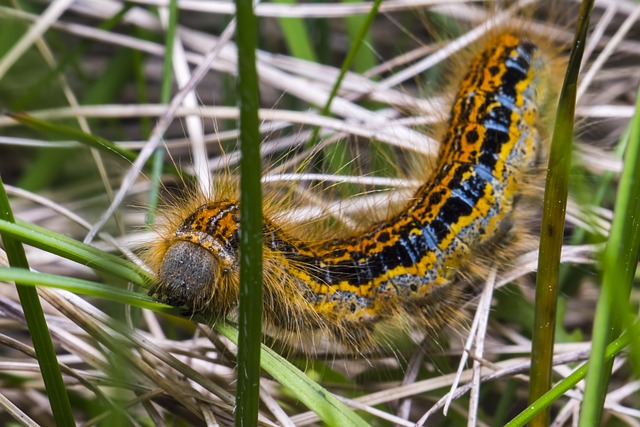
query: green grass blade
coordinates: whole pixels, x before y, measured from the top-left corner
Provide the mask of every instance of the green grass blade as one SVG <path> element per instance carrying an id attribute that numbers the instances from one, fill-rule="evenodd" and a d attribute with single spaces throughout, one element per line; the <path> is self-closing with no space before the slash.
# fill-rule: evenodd
<path id="1" fill-rule="evenodd" d="M 560 398 L 569 390 L 574 387 L 586 377 L 590 363 L 582 365 L 576 369 L 569 375 L 558 383 L 550 390 L 528 406 L 524 411 L 517 415 L 514 419 L 507 423 L 505 427 L 518 427 L 523 426 L 543 411 Z M 606 347 L 605 359 L 610 360 L 628 346 L 637 342 L 640 337 L 640 323 L 636 323 L 623 335 Z M 589 425 L 597 425 L 599 424 L 589 420 Z"/>
<path id="2" fill-rule="evenodd" d="M 161 103 L 168 104 L 170 100 L 173 77 L 172 61 L 178 14 L 177 0 L 171 0 L 169 4 L 169 19 L 165 42 L 165 51 L 161 89 Z M 158 147 L 155 152 L 152 159 L 152 170 L 150 179 L 151 185 L 149 191 L 149 207 L 146 219 L 146 224 L 151 225 L 155 219 L 155 213 L 160 197 L 161 175 L 162 175 L 165 156 L 164 147 Z M 144 133 L 148 136 L 150 133 L 150 129 Z"/>
<path id="3" fill-rule="evenodd" d="M 5 281 L 18 282 L 23 286 L 31 288 L 38 286 L 43 286 L 56 288 L 69 291 L 78 294 L 90 296 L 104 299 L 119 303 L 156 310 L 161 309 L 171 309 L 173 308 L 158 302 L 152 298 L 138 292 L 134 292 L 95 282 L 64 276 L 30 271 L 22 268 L 6 268 L 0 267 L 0 282 Z M 172 309 L 173 313 L 177 315 L 178 309 Z"/>
<path id="4" fill-rule="evenodd" d="M 365 69 L 369 68 L 368 61 L 364 62 L 363 57 L 358 55 L 367 38 L 367 35 L 379 8 L 381 0 L 374 0 L 372 8 L 366 17 L 354 16 L 347 20 L 349 30 L 351 34 L 351 46 L 345 59 L 342 64 L 339 75 L 334 84 L 327 100 L 321 111 L 321 115 L 325 116 L 329 114 L 332 103 L 340 88 L 344 78 L 354 62 L 360 60 L 360 64 L 367 64 Z M 336 174 L 338 173 L 347 175 L 354 174 L 346 160 L 351 157 L 348 151 L 348 146 L 346 142 L 338 142 L 323 149 L 323 158 L 325 159 L 324 172 L 330 174 Z M 320 130 L 320 127 L 315 127 L 309 140 L 308 145 L 310 147 L 316 144 Z M 354 194 L 357 189 L 352 186 L 346 186 L 344 195 Z"/>
<path id="5" fill-rule="evenodd" d="M 345 26 L 350 37 L 353 42 L 358 44 L 367 46 L 371 45 L 371 37 L 366 31 L 363 35 L 360 30 L 364 27 L 369 27 L 371 23 L 367 23 L 368 17 L 357 15 L 345 16 Z M 360 48 L 355 54 L 353 59 L 351 68 L 355 71 L 362 74 L 376 65 L 376 58 L 373 52 L 369 49 L 364 49 Z M 364 0 L 342 0 L 343 3 L 362 3 Z M 376 9 L 379 6 L 373 5 Z"/>
<path id="6" fill-rule="evenodd" d="M 152 159 L 152 165 L 150 179 L 149 197 L 147 213 L 145 218 L 145 222 L 147 225 L 151 225 L 155 222 L 157 207 L 160 200 L 160 190 L 162 183 L 162 178 L 163 168 L 165 161 L 165 152 L 163 148 L 159 148 L 155 150 Z"/>
<path id="7" fill-rule="evenodd" d="M 168 104 L 170 100 L 173 75 L 172 60 L 173 62 L 173 54 L 178 14 L 177 0 L 171 0 L 169 4 L 169 18 L 165 41 L 165 52 L 163 64 L 163 75 L 161 89 L 161 102 L 164 104 Z"/>
<path id="8" fill-rule="evenodd" d="M 297 58 L 318 63 L 317 57 L 311 43 L 308 32 L 303 19 L 297 18 L 278 18 L 288 49 L 291 55 Z M 275 0 L 274 3 L 287 4 L 296 4 L 297 0 Z"/>
<path id="9" fill-rule="evenodd" d="M 70 403 L 61 374 L 56 355 L 37 292 L 35 288 L 27 287 L 19 280 L 11 280 L 15 283 L 36 354 L 55 421 L 58 426 L 71 426 L 75 425 Z M 10 265 L 28 270 L 29 266 L 22 244 L 9 234 L 0 232 Z M 3 183 L 0 177 L 0 219 L 9 222 L 14 222 L 13 214 Z"/>
<path id="10" fill-rule="evenodd" d="M 531 382 L 528 401 L 533 402 L 548 391 L 551 385 L 552 365 L 560 258 L 563 239 L 570 167 L 571 162 L 575 106 L 578 74 L 584 48 L 590 13 L 593 6 L 593 0 L 583 0 L 574 41 L 564 82 L 562 87 L 550 151 L 548 171 L 545 188 L 536 289 L 536 302 L 532 346 Z M 543 410 L 532 422 L 532 426 L 536 427 L 548 425 L 549 415 L 548 410 Z"/>
<path id="11" fill-rule="evenodd" d="M 38 119 L 25 113 L 6 112 L 5 114 L 18 122 L 35 130 L 42 132 L 51 139 L 57 137 L 63 139 L 69 139 L 77 141 L 90 147 L 109 152 L 132 162 L 136 159 L 137 155 L 135 152 L 122 148 L 110 141 L 98 136 L 91 135 L 66 125 L 57 124 Z"/>
<path id="12" fill-rule="evenodd" d="M 603 270 L 601 295 L 598 301 L 594 322 L 591 357 L 587 373 L 585 393 L 581 409 L 580 426 L 597 425 L 601 417 L 613 361 L 607 361 L 605 357 L 606 345 L 614 338 L 618 336 L 624 326 L 625 317 L 632 314 L 630 303 L 630 294 L 640 251 L 640 89 L 636 101 L 636 112 L 631 124 L 631 130 L 614 211 L 614 217 L 608 241 L 602 257 L 602 266 Z"/>
<path id="13" fill-rule="evenodd" d="M 104 138 L 83 132 L 74 128 L 38 119 L 25 113 L 5 112 L 3 113 L 22 124 L 47 135 L 49 139 L 56 138 L 74 140 L 89 147 L 98 149 L 107 153 L 113 154 L 133 163 L 137 157 L 137 153 L 133 151 L 123 148 L 112 142 Z M 165 165 L 165 172 L 187 179 L 191 177 L 184 172 L 178 170 L 175 166 Z"/>
<path id="14" fill-rule="evenodd" d="M 178 14 L 177 0 L 171 0 L 169 4 L 169 19 L 165 42 L 165 51 L 161 89 L 161 103 L 169 105 L 171 96 L 171 90 L 173 78 L 172 62 Z M 155 150 L 152 160 L 152 170 L 150 180 L 151 185 L 149 191 L 149 207 L 146 219 L 146 224 L 151 225 L 155 219 L 155 212 L 159 201 L 160 195 L 161 177 L 165 158 L 164 147 L 160 147 Z M 145 133 L 148 137 L 150 131 Z"/>
<path id="15" fill-rule="evenodd" d="M 261 364 L 264 370 L 274 377 L 278 382 L 296 393 L 296 397 L 311 410 L 315 412 L 327 426 L 342 426 L 346 427 L 357 426 L 367 426 L 368 424 L 352 410 L 336 398 L 328 391 L 315 382 L 293 365 L 267 346 L 262 345 Z M 220 323 L 215 325 L 215 329 L 235 344 L 238 340 L 238 334 L 236 330 L 227 324 Z"/>
<path id="16" fill-rule="evenodd" d="M 353 38 L 351 46 L 347 55 L 342 64 L 340 72 L 333 86 L 329 96 L 321 112 L 321 115 L 325 116 L 329 113 L 333 100 L 341 86 L 342 82 L 362 45 L 362 44 L 377 13 L 382 0 L 374 0 L 373 5 L 359 29 L 358 34 Z M 319 134 L 319 127 L 315 127 L 309 142 L 309 147 L 315 145 Z"/>
<path id="17" fill-rule="evenodd" d="M 237 426 L 257 426 L 259 402 L 262 297 L 262 214 L 260 141 L 258 112 L 259 104 L 258 80 L 256 66 L 257 29 L 258 22 L 253 10 L 252 0 L 236 0 L 237 22 L 238 70 L 237 90 L 240 113 L 240 147 L 241 151 L 240 172 L 240 264 L 238 364 L 238 385 L 235 420 Z"/>
<path id="18" fill-rule="evenodd" d="M 152 282 L 152 277 L 130 262 L 91 246 L 33 224 L 18 220 L 16 224 L 0 219 L 0 233 L 11 238 L 95 269 L 113 275 L 142 286 Z"/>

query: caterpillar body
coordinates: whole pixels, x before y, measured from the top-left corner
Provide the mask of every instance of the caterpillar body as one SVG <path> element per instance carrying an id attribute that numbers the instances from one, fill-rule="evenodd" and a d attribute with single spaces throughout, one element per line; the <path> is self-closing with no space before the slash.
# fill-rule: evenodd
<path id="1" fill-rule="evenodd" d="M 302 344 L 318 330 L 346 348 L 359 350 L 375 348 L 374 331 L 378 325 L 394 322 L 435 332 L 458 315 L 460 304 L 469 298 L 468 281 L 463 273 L 471 257 L 490 251 L 508 238 L 514 215 L 514 206 L 528 169 L 538 160 L 540 139 L 536 126 L 539 119 L 538 106 L 546 64 L 535 44 L 510 32 L 493 38 L 471 64 L 454 100 L 447 129 L 432 176 L 415 193 L 399 213 L 348 237 L 306 242 L 303 237 L 287 233 L 275 220 L 264 218 L 264 320 L 268 329 L 294 345 Z M 204 202 L 188 215 L 172 222 L 171 229 L 150 251 L 149 263 L 157 272 L 158 282 L 151 292 L 166 303 L 221 318 L 234 313 L 238 299 L 239 206 L 236 197 Z"/>

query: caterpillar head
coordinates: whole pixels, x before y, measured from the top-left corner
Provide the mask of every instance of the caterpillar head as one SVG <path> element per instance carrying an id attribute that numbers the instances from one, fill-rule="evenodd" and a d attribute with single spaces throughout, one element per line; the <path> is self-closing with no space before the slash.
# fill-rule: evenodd
<path id="1" fill-rule="evenodd" d="M 212 204 L 205 204 L 199 207 L 165 238 L 163 247 L 167 249 L 160 255 L 157 265 L 158 283 L 151 292 L 164 302 L 171 305 L 184 308 L 191 313 L 203 312 L 217 316 L 226 316 L 236 305 L 238 289 L 238 244 L 239 212 L 237 202 L 223 201 Z"/>

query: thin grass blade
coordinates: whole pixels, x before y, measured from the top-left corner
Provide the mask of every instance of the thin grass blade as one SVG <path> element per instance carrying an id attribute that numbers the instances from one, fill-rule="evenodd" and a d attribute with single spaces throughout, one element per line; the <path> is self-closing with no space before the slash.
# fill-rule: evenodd
<path id="1" fill-rule="evenodd" d="M 297 368 L 268 347 L 262 345 L 261 366 L 281 384 L 296 392 L 296 396 L 310 409 L 316 413 L 327 426 L 342 426 L 346 427 L 357 426 L 367 426 L 368 424 L 352 410 L 337 399 L 328 391 L 312 380 Z M 220 323 L 215 325 L 215 329 L 234 343 L 238 343 L 238 334 L 236 330 L 227 324 Z"/>
<path id="2" fill-rule="evenodd" d="M 523 426 L 530 421 L 537 415 L 541 413 L 552 404 L 563 396 L 566 392 L 574 387 L 586 377 L 589 366 L 589 362 L 577 368 L 569 375 L 557 384 L 550 390 L 531 404 L 504 427 L 519 427 Z M 640 336 L 640 323 L 636 323 L 623 335 L 606 347 L 605 359 L 610 360 L 626 348 L 639 340 Z M 598 424 L 589 422 L 589 425 Z"/>
<path id="3" fill-rule="evenodd" d="M 15 283 L 23 309 L 26 321 L 32 340 L 55 421 L 58 426 L 74 426 L 75 424 L 71 407 L 59 366 L 53 344 L 36 289 L 24 285 L 19 279 L 15 280 L 8 279 Z M 0 232 L 10 265 L 29 270 L 29 265 L 22 244 L 9 233 Z M 0 219 L 9 222 L 14 222 L 13 214 L 3 183 L 0 177 Z"/>
<path id="4" fill-rule="evenodd" d="M 15 223 L 0 219 L 0 232 L 16 240 L 60 256 L 106 273 L 117 276 L 141 286 L 152 282 L 152 278 L 149 274 L 138 268 L 130 262 L 91 246 L 39 226 L 19 220 Z"/>
<path id="5" fill-rule="evenodd" d="M 352 43 L 348 53 L 341 66 L 340 72 L 333 86 L 329 96 L 321 112 L 321 115 L 325 116 L 329 113 L 333 100 L 341 86 L 344 79 L 362 45 L 381 4 L 381 0 L 374 0 L 372 7 L 359 29 L 357 36 L 352 39 Z M 316 144 L 319 132 L 319 127 L 315 127 L 308 144 L 311 147 Z"/>
<path id="6" fill-rule="evenodd" d="M 612 339 L 617 337 L 625 326 L 626 317 L 634 315 L 630 302 L 630 294 L 640 252 L 640 89 L 636 101 L 636 112 L 631 124 L 630 136 L 626 151 L 624 167 L 620 180 L 611 230 L 602 258 L 602 288 L 597 307 L 594 322 L 591 357 L 587 374 L 584 399 L 581 409 L 580 426 L 597 425 L 601 418 L 613 362 L 605 357 L 606 346 Z"/>
<path id="7" fill-rule="evenodd" d="M 570 167 L 571 162 L 575 108 L 578 76 L 587 33 L 590 13 L 593 6 L 593 0 L 583 0 L 575 36 L 567 70 L 561 91 L 550 152 L 545 189 L 535 301 L 536 300 L 532 347 L 531 383 L 529 393 L 529 401 L 534 402 L 548 391 L 551 385 L 552 367 L 560 258 L 563 239 Z M 544 410 L 531 421 L 533 427 L 548 426 L 549 415 L 548 410 Z"/>
<path id="8" fill-rule="evenodd" d="M 257 426 L 259 405 L 260 366 L 262 299 L 262 202 L 260 141 L 258 112 L 259 104 L 258 79 L 256 65 L 257 31 L 258 22 L 254 13 L 252 0 L 236 0 L 237 22 L 238 70 L 237 90 L 240 113 L 240 147 L 241 151 L 240 174 L 240 260 L 238 366 L 238 385 L 235 420 L 236 426 Z"/>
<path id="9" fill-rule="evenodd" d="M 0 282 L 19 282 L 22 286 L 33 289 L 36 286 L 46 286 L 69 291 L 77 294 L 90 296 L 100 298 L 118 303 L 156 310 L 170 309 L 174 314 L 178 314 L 179 310 L 158 302 L 152 298 L 140 293 L 126 290 L 91 281 L 69 277 L 45 273 L 40 273 L 31 271 L 21 268 L 4 268 L 0 267 Z"/>
<path id="10" fill-rule="evenodd" d="M 83 132 L 68 126 L 53 123 L 39 119 L 24 113 L 9 112 L 5 111 L 4 114 L 22 124 L 47 135 L 49 139 L 57 138 L 74 140 L 80 143 L 120 157 L 133 163 L 137 157 L 137 153 L 121 147 L 114 143 L 104 138 Z M 184 172 L 177 170 L 175 166 L 165 165 L 165 171 L 174 175 L 189 178 Z"/>
<path id="11" fill-rule="evenodd" d="M 318 62 L 317 56 L 313 48 L 304 20 L 299 18 L 278 18 L 288 49 L 291 55 L 297 58 L 313 62 Z M 275 0 L 275 3 L 286 4 L 296 4 L 297 0 Z"/>

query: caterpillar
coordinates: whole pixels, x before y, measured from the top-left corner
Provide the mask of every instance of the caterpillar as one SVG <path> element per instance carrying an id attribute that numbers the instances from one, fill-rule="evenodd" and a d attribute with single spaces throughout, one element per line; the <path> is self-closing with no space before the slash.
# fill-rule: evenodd
<path id="1" fill-rule="evenodd" d="M 347 349 L 362 351 L 376 348 L 375 330 L 381 325 L 395 323 L 435 332 L 459 316 L 461 304 L 470 298 L 468 266 L 472 258 L 497 249 L 503 241 L 515 238 L 510 233 L 515 216 L 514 211 L 527 174 L 539 159 L 541 140 L 537 126 L 547 64 L 535 43 L 510 31 L 492 38 L 484 50 L 474 58 L 453 102 L 448 124 L 433 172 L 398 213 L 363 230 L 340 238 L 312 241 L 288 232 L 274 218 L 264 217 L 264 289 L 263 316 L 266 329 L 294 344 L 302 344 L 317 331 Z M 238 299 L 239 206 L 237 197 L 227 197 L 222 199 L 201 201 L 194 210 L 169 219 L 160 239 L 148 251 L 147 261 L 157 274 L 157 282 L 151 291 L 159 300 L 192 313 L 204 313 L 218 319 L 233 315 Z"/>

